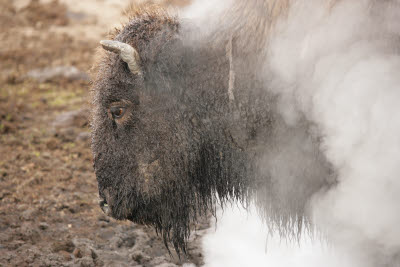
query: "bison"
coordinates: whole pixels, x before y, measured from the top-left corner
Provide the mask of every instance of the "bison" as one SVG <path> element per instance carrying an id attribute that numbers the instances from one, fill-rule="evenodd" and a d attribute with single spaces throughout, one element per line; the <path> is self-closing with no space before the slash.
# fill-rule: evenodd
<path id="1" fill-rule="evenodd" d="M 233 24 L 218 28 L 204 36 L 198 25 L 171 15 L 157 7 L 136 8 L 129 22 L 110 36 L 110 40 L 100 41 L 103 49 L 93 84 L 92 145 L 95 172 L 98 182 L 100 205 L 104 212 L 117 219 L 154 226 L 163 238 L 166 245 L 171 242 L 177 251 L 184 251 L 192 223 L 197 221 L 200 217 L 214 212 L 217 203 L 223 204 L 238 200 L 245 205 L 255 200 L 271 226 L 276 226 L 283 235 L 297 234 L 307 219 L 307 200 L 313 193 L 332 183 L 330 168 L 318 149 L 318 139 L 309 134 L 311 125 L 304 119 L 294 125 L 287 125 L 276 110 L 275 96 L 269 92 L 268 76 L 263 69 L 263 58 L 262 48 L 267 42 L 266 38 L 272 23 L 267 15 L 258 9 L 272 7 L 270 0 L 239 1 L 220 18 Z M 285 9 L 282 5 L 270 9 L 269 14 L 282 13 Z M 292 153 L 301 158 L 301 162 L 293 162 Z M 246 9 L 252 12 L 251 20 L 247 20 Z M 282 157 L 284 163 L 278 163 L 277 156 Z"/>

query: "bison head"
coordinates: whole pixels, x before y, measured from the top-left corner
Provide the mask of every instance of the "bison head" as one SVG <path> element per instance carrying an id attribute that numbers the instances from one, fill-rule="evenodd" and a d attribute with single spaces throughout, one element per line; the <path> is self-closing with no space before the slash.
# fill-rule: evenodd
<path id="1" fill-rule="evenodd" d="M 188 46 L 185 43 L 183 30 L 177 21 L 165 15 L 148 13 L 132 20 L 110 40 L 101 42 L 105 53 L 98 67 L 93 89 L 92 142 L 94 160 L 94 167 L 98 182 L 101 208 L 108 214 L 117 219 L 127 219 L 137 223 L 152 225 L 162 234 L 165 242 L 172 241 L 174 246 L 178 251 L 185 248 L 185 241 L 189 235 L 190 223 L 214 208 L 216 194 L 223 199 L 230 197 L 242 197 L 246 192 L 246 182 L 240 177 L 247 173 L 246 159 L 241 148 L 232 144 L 231 137 L 226 130 L 228 126 L 228 96 L 227 91 L 229 67 L 229 62 L 217 56 L 218 51 L 212 52 L 209 48 Z"/>
<path id="2" fill-rule="evenodd" d="M 215 211 L 216 195 L 222 203 L 229 199 L 247 201 L 252 194 L 269 221 L 285 234 L 296 233 L 305 220 L 303 216 L 308 201 L 313 194 L 330 184 L 330 168 L 318 149 L 318 142 L 310 138 L 307 121 L 288 127 L 274 110 L 274 96 L 269 95 L 264 81 L 257 76 L 257 62 L 262 61 L 257 54 L 248 50 L 241 50 L 234 37 L 219 36 L 211 41 L 194 42 L 196 31 L 193 26 L 178 21 L 161 12 L 150 11 L 140 13 L 109 40 L 101 42 L 105 53 L 98 65 L 96 78 L 93 87 L 92 144 L 94 167 L 98 181 L 101 207 L 108 214 L 117 219 L 127 219 L 134 222 L 154 226 L 163 237 L 166 244 L 171 241 L 177 251 L 185 249 L 185 243 L 190 233 L 190 226 L 199 216 Z"/>

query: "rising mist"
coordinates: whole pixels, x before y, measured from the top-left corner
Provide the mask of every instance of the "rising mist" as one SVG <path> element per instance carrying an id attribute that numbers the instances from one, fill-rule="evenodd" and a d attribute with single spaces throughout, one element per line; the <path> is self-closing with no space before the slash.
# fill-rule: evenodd
<path id="1" fill-rule="evenodd" d="M 266 147 L 264 155 L 260 159 L 264 170 L 282 192 L 272 201 L 279 201 L 296 211 L 294 203 L 300 199 L 307 204 L 306 214 L 312 219 L 311 223 L 329 244 L 325 250 L 333 250 L 335 254 L 321 253 L 319 261 L 312 261 L 312 257 L 301 257 L 295 266 L 321 266 L 325 256 L 327 266 L 351 266 L 355 267 L 398 266 L 400 262 L 397 256 L 400 250 L 400 203 L 400 64 L 400 2 L 364 0 L 350 1 L 326 1 L 318 0 L 296 1 L 259 1 L 248 1 L 249 12 L 240 13 L 240 19 L 223 20 L 231 16 L 237 2 L 233 1 L 218 2 L 218 8 L 214 8 L 211 1 L 199 12 L 195 3 L 185 14 L 190 18 L 195 18 L 203 28 L 206 36 L 215 27 L 240 30 L 249 46 L 263 58 L 264 64 L 260 71 L 265 79 L 265 88 L 276 97 L 276 111 L 282 117 L 281 129 L 277 129 L 274 146 Z M 280 212 L 267 210 L 272 198 L 255 197 L 259 210 L 266 213 L 267 224 L 272 230 L 277 229 L 268 225 L 269 216 L 274 216 Z M 260 20 L 262 36 L 245 35 L 255 26 L 256 18 L 268 18 Z M 218 243 L 205 241 L 205 251 L 218 251 Z M 236 241 L 238 246 L 250 242 L 243 233 Z M 220 238 L 235 236 L 235 231 L 225 232 L 221 235 L 211 234 Z M 277 257 L 273 266 L 285 266 L 285 260 Z M 311 238 L 301 237 L 300 246 L 306 246 Z M 314 250 L 319 251 L 321 247 L 316 240 Z M 253 266 L 263 266 L 263 258 Z M 213 259 L 206 256 L 207 261 L 211 263 Z M 299 232 L 308 232 L 301 228 Z M 244 251 L 241 257 L 247 257 Z"/>

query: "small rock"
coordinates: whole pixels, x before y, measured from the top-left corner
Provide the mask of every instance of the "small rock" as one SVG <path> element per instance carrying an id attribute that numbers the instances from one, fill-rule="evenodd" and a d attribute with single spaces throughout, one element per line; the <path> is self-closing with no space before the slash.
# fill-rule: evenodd
<path id="1" fill-rule="evenodd" d="M 172 266 L 175 267 L 176 265 L 169 263 L 168 262 L 165 257 L 157 257 L 153 259 L 149 262 L 149 265 L 154 266 L 163 266 L 168 267 Z M 166 264 L 168 265 L 165 265 Z M 169 265 L 170 264 L 172 265 Z"/>
<path id="2" fill-rule="evenodd" d="M 32 224 L 27 222 L 21 226 L 20 232 L 22 235 L 22 240 L 26 241 L 29 240 L 34 242 L 38 240 L 40 237 L 40 236 L 39 232 L 35 229 L 34 229 Z"/>
<path id="3" fill-rule="evenodd" d="M 70 207 L 68 208 L 69 212 L 74 213 L 72 214 L 76 213 L 76 209 L 72 207 Z M 67 180 L 69 180 L 68 178 Z"/>
<path id="4" fill-rule="evenodd" d="M 0 133 L 9 134 L 7 133 L 12 133 L 16 131 L 16 129 L 15 125 L 10 122 L 6 121 L 1 121 L 0 124 Z"/>
<path id="5" fill-rule="evenodd" d="M 54 243 L 53 244 L 53 252 L 66 251 L 70 253 L 72 253 L 74 251 L 75 245 L 70 241 L 59 241 Z"/>
<path id="6" fill-rule="evenodd" d="M 11 2 L 14 6 L 14 8 L 18 11 L 28 6 L 30 2 L 30 0 L 15 0 Z"/>
<path id="7" fill-rule="evenodd" d="M 106 229 L 99 231 L 99 233 L 97 234 L 99 238 L 106 240 L 110 240 L 115 234 L 114 230 L 112 228 L 110 229 L 111 228 L 106 228 Z M 106 226 L 103 227 L 103 223 L 105 223 L 106 222 L 101 222 L 100 221 L 99 226 L 105 228 Z"/>
<path id="8" fill-rule="evenodd" d="M 115 236 L 111 238 L 110 242 L 110 246 L 114 249 L 116 250 L 122 246 L 123 242 L 123 241 L 120 237 L 116 236 Z"/>
<path id="9" fill-rule="evenodd" d="M 89 81 L 89 76 L 85 73 L 73 66 L 59 66 L 55 67 L 48 67 L 40 69 L 36 69 L 32 70 L 27 73 L 27 77 L 37 80 L 40 82 L 46 82 L 51 81 L 62 78 L 72 81 L 76 80 Z"/>
<path id="10" fill-rule="evenodd" d="M 135 252 L 131 255 L 131 257 L 132 259 L 140 264 L 145 263 L 151 260 L 150 259 L 150 258 L 142 253 L 143 252 L 137 251 Z"/>
<path id="11" fill-rule="evenodd" d="M 110 222 L 110 221 L 109 217 L 106 216 L 102 214 L 98 216 L 98 221 Z"/>
<path id="12" fill-rule="evenodd" d="M 88 117 L 89 111 L 86 109 L 80 109 L 78 110 L 64 112 L 58 115 L 54 120 L 52 124 L 53 127 L 58 128 L 69 128 L 74 126 L 77 127 L 82 127 L 88 124 Z"/>
<path id="13" fill-rule="evenodd" d="M 23 219 L 26 220 L 31 220 L 35 212 L 36 211 L 32 208 L 31 208 L 29 209 L 28 209 L 22 212 L 22 214 L 21 214 Z"/>
<path id="14" fill-rule="evenodd" d="M 9 227 L 13 229 L 20 228 L 20 225 L 15 223 L 12 223 L 8 226 L 11 226 Z"/>
<path id="15" fill-rule="evenodd" d="M 96 260 L 98 257 L 97 253 L 92 249 L 91 250 L 91 256 L 93 260 Z"/>
<path id="16" fill-rule="evenodd" d="M 0 200 L 2 200 L 6 197 L 11 195 L 11 193 L 9 192 L 0 192 Z M 5 176 L 3 172 L 3 177 L 4 177 L 8 176 L 6 174 Z"/>
<path id="17" fill-rule="evenodd" d="M 75 140 L 76 138 L 76 133 L 74 128 L 70 127 L 70 128 L 63 129 L 59 131 L 58 136 L 61 140 L 63 142 L 71 142 Z"/>
<path id="18" fill-rule="evenodd" d="M 90 257 L 84 257 L 82 258 L 81 258 L 79 262 L 80 262 L 80 266 L 83 267 L 90 267 L 95 266 L 94 263 L 93 259 Z"/>
<path id="19" fill-rule="evenodd" d="M 43 222 L 39 224 L 39 228 L 42 230 L 44 230 L 48 229 L 49 225 L 47 223 Z"/>
<path id="20" fill-rule="evenodd" d="M 74 257 L 78 258 L 82 258 L 82 254 L 80 249 L 79 248 L 75 248 L 73 252 Z"/>
<path id="21" fill-rule="evenodd" d="M 30 207 L 26 204 L 19 204 L 21 205 L 17 205 L 17 209 L 21 211 L 24 210 L 26 210 Z"/>
<path id="22" fill-rule="evenodd" d="M 87 14 L 80 12 L 76 12 L 68 11 L 66 12 L 67 18 L 74 20 L 83 20 L 87 18 L 88 16 Z"/>
<path id="23" fill-rule="evenodd" d="M 70 253 L 66 251 L 59 251 L 59 255 L 60 254 L 63 256 L 64 260 L 69 261 L 72 259 Z"/>
<path id="24" fill-rule="evenodd" d="M 49 139 L 51 140 L 47 141 L 46 145 L 48 149 L 53 150 L 57 149 L 58 148 L 58 144 L 56 140 L 54 139 Z"/>
<path id="25" fill-rule="evenodd" d="M 91 136 L 89 132 L 82 132 L 78 134 L 76 138 L 77 141 L 81 141 L 84 142 L 90 139 L 90 135 Z"/>
<path id="26" fill-rule="evenodd" d="M 136 236 L 126 236 L 128 237 L 123 238 L 123 246 L 126 247 L 130 248 L 134 247 L 134 246 L 136 243 Z"/>
<path id="27" fill-rule="evenodd" d="M 98 224 L 98 226 L 102 227 L 100 228 L 105 228 L 109 226 L 109 223 L 103 221 L 99 221 Z"/>
<path id="28" fill-rule="evenodd" d="M 48 152 L 42 152 L 42 154 L 41 154 L 44 159 L 49 159 L 53 156 Z"/>
<path id="29" fill-rule="evenodd" d="M 163 263 L 158 265 L 154 265 L 152 266 L 159 267 L 177 267 L 179 266 L 171 263 Z"/>

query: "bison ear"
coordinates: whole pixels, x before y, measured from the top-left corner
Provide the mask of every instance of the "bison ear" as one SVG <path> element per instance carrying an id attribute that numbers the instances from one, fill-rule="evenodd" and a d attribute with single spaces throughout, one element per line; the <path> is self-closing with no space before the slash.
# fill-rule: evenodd
<path id="1" fill-rule="evenodd" d="M 104 40 L 100 41 L 100 43 L 105 50 L 115 53 L 119 55 L 123 61 L 127 63 L 129 68 L 132 73 L 136 74 L 141 75 L 140 62 L 140 57 L 138 53 L 135 48 L 134 48 L 128 44 L 122 42 L 110 40 Z"/>

